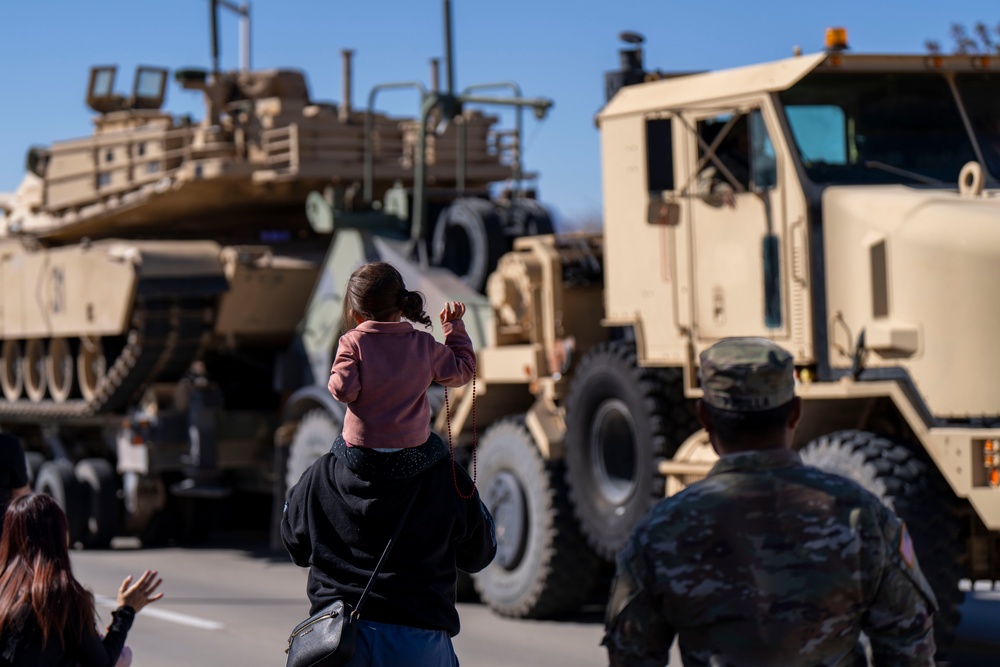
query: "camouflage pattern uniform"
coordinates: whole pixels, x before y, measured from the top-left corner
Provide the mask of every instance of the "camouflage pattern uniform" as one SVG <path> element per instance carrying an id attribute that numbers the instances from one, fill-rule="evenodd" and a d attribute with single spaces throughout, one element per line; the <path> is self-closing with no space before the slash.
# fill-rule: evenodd
<path id="1" fill-rule="evenodd" d="M 876 497 L 848 479 L 804 465 L 795 451 L 779 448 L 726 454 L 712 469 L 707 478 L 660 502 L 636 527 L 617 560 L 617 575 L 608 609 L 606 644 L 612 665 L 664 666 L 676 634 L 686 667 L 867 665 L 858 641 L 862 631 L 869 637 L 875 665 L 933 665 L 933 594 L 920 570 L 905 525 Z M 747 411 L 772 409 L 794 397 L 793 358 L 778 346 L 763 339 L 728 339 L 705 351 L 700 361 L 704 401 L 717 408 Z"/>

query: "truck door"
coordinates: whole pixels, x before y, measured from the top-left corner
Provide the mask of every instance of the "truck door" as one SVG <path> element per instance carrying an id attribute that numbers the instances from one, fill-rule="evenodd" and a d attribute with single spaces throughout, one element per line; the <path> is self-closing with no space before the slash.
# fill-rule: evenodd
<path id="1" fill-rule="evenodd" d="M 782 250 L 785 225 L 783 186 L 779 181 L 774 148 L 760 109 L 702 117 L 687 125 L 695 136 L 688 143 L 691 166 L 688 197 L 691 244 L 692 315 L 697 338 L 708 341 L 730 336 L 761 336 L 778 339 L 787 337 L 787 317 L 783 303 L 782 276 L 786 275 Z"/>

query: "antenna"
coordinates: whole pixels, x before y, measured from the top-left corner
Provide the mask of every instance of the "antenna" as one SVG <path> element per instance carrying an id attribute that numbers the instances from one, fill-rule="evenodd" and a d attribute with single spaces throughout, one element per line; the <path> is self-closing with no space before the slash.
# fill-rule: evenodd
<path id="1" fill-rule="evenodd" d="M 445 47 L 446 80 L 447 88 L 447 92 L 450 96 L 454 94 L 454 68 L 452 48 L 453 44 L 451 13 L 451 4 L 450 0 L 444 0 L 444 25 Z"/>
<path id="2" fill-rule="evenodd" d="M 219 72 L 219 46 L 218 23 L 218 14 L 217 10 L 218 0 L 210 0 L 210 21 L 211 43 L 212 70 L 213 76 L 217 76 Z"/>
<path id="3" fill-rule="evenodd" d="M 248 1 L 238 5 L 230 0 L 210 0 L 211 10 L 212 55 L 213 63 L 213 74 L 218 74 L 219 68 L 218 5 L 240 16 L 240 69 L 247 72 L 251 66 L 251 39 L 250 16 L 250 5 Z"/>

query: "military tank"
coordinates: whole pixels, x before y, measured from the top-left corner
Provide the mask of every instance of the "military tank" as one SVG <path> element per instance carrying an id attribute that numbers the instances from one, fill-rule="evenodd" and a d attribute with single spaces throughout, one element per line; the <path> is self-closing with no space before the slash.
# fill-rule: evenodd
<path id="1" fill-rule="evenodd" d="M 176 70 L 173 76 L 182 89 L 201 92 L 206 107 L 201 121 L 163 111 L 170 71 L 156 67 L 138 67 L 130 94 L 115 92 L 116 67 L 92 67 L 85 102 L 95 113 L 93 135 L 30 149 L 25 177 L 16 192 L 0 196 L 0 423 L 27 442 L 36 489 L 56 495 L 70 516 L 71 534 L 86 546 L 103 546 L 121 528 L 164 536 L 205 533 L 203 503 L 241 488 L 269 494 L 273 487 L 273 444 L 284 398 L 314 379 L 300 368 L 295 350 L 303 316 L 322 274 L 333 231 L 308 221 L 305 204 L 309 192 L 321 192 L 340 216 L 394 210 L 395 232 L 408 237 L 415 260 L 444 267 L 480 291 L 489 272 L 517 235 L 552 231 L 549 215 L 522 188 L 518 130 L 499 129 L 498 118 L 475 108 L 432 108 L 413 117 L 397 117 L 351 106 L 351 51 L 344 50 L 343 98 L 339 104 L 313 100 L 304 74 L 296 69 Z M 491 184 L 516 184 L 503 198 L 490 198 Z M 435 63 L 431 92 L 438 88 Z"/>

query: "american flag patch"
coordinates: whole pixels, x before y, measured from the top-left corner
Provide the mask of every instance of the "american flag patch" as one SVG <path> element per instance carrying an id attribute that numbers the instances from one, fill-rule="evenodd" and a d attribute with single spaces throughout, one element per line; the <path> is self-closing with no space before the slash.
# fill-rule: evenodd
<path id="1" fill-rule="evenodd" d="M 899 547 L 899 551 L 908 568 L 913 568 L 915 561 L 915 556 L 914 547 L 911 539 L 905 524 L 903 524 Z"/>

